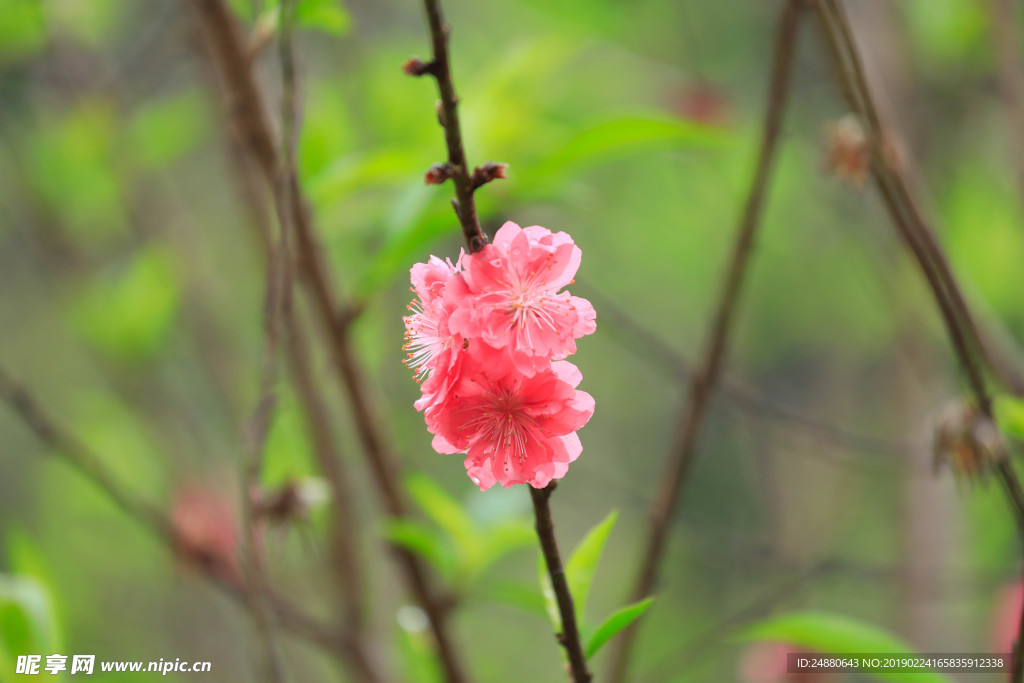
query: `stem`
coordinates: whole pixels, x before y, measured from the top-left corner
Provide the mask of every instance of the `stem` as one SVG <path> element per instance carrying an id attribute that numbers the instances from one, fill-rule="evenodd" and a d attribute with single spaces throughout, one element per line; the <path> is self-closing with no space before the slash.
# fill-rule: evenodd
<path id="1" fill-rule="evenodd" d="M 406 505 L 398 484 L 402 479 L 397 458 L 385 441 L 362 369 L 353 351 L 349 330 L 353 307 L 346 310 L 339 306 L 332 285 L 335 281 L 321 255 L 318 236 L 296 175 L 291 172 L 288 184 L 289 210 L 302 282 L 311 303 L 313 312 L 327 341 L 339 382 L 349 401 L 353 414 L 353 421 L 383 508 L 390 518 L 406 517 Z M 254 77 L 244 44 L 235 21 L 223 0 L 192 0 L 201 27 L 222 74 L 230 105 L 229 112 L 237 134 L 269 184 L 275 184 L 280 163 L 260 90 Z M 461 683 L 466 680 L 448 629 L 444 601 L 432 585 L 422 561 L 407 549 L 395 546 L 393 550 L 404 580 L 413 597 L 426 613 L 446 680 L 450 683 Z"/>
<path id="2" fill-rule="evenodd" d="M 959 362 L 968 377 L 977 407 L 987 419 L 993 420 L 991 400 L 982 373 L 971 352 L 977 352 L 1011 389 L 1017 387 L 1016 376 L 1005 376 L 1006 368 L 991 357 L 945 255 L 913 199 L 901 171 L 886 160 L 882 146 L 884 131 L 849 23 L 841 5 L 837 0 L 816 0 L 815 4 L 823 33 L 830 50 L 840 88 L 852 109 L 868 121 L 872 155 L 872 171 L 898 231 L 918 262 L 937 302 Z M 996 466 L 996 473 L 1005 491 L 1020 538 L 1024 543 L 1024 491 L 1010 460 L 1003 460 Z M 1019 656 L 1024 650 L 1024 606 L 1016 642 L 1012 681 L 1016 683 L 1024 682 L 1024 657 Z"/>
<path id="3" fill-rule="evenodd" d="M 431 38 L 433 57 L 430 73 L 436 78 L 441 99 L 438 115 L 444 130 L 449 162 L 453 168 L 452 177 L 456 191 L 456 198 L 453 202 L 470 254 L 481 250 L 488 241 L 480 226 L 475 206 L 474 187 L 465 154 L 458 115 L 458 100 L 452 79 L 448 45 L 450 28 L 444 21 L 440 0 L 425 0 L 425 6 Z"/>
<path id="4" fill-rule="evenodd" d="M 35 398 L 15 382 L 0 367 L 0 398 L 29 429 L 53 452 L 95 485 L 128 517 L 135 521 L 169 549 L 181 556 L 208 581 L 235 599 L 246 600 L 246 593 L 234 570 L 219 557 L 198 553 L 180 538 L 173 524 L 162 510 L 122 485 L 117 478 L 104 464 L 104 460 L 87 448 L 81 439 L 60 427 L 39 405 Z M 268 602 L 282 627 L 332 652 L 342 651 L 348 653 L 350 643 L 340 638 L 327 626 L 320 623 L 295 606 L 272 594 L 267 595 Z"/>
<path id="5" fill-rule="evenodd" d="M 573 602 L 557 544 L 549 502 L 550 497 L 556 487 L 556 481 L 541 489 L 530 487 L 536 521 L 536 529 L 559 609 L 563 631 L 557 636 L 560 643 L 565 649 L 569 659 L 571 679 L 574 683 L 587 683 L 593 678 L 587 668 L 586 660 L 579 634 Z"/>
<path id="6" fill-rule="evenodd" d="M 670 452 L 670 458 L 660 489 L 651 509 L 651 526 L 633 593 L 633 600 L 645 599 L 654 590 L 674 511 L 692 468 L 698 439 L 712 394 L 720 375 L 740 294 L 749 263 L 768 182 L 773 166 L 784 106 L 787 99 L 800 14 L 800 0 L 787 0 L 780 16 L 760 151 L 756 169 L 732 248 L 730 263 L 723 282 L 708 337 L 689 386 L 689 391 Z M 617 683 L 625 680 L 637 631 L 636 624 L 624 631 L 613 655 L 610 680 Z"/>

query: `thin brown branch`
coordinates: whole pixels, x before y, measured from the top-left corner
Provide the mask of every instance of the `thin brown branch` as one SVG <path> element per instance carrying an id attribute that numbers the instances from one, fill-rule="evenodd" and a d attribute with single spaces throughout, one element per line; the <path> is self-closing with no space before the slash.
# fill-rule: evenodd
<path id="1" fill-rule="evenodd" d="M 999 86 L 1002 96 L 1011 152 L 1011 157 L 1016 177 L 1019 200 L 1024 203 L 1024 58 L 1019 37 L 1020 17 L 1017 3 L 1012 0 L 986 0 L 998 69 Z"/>
<path id="2" fill-rule="evenodd" d="M 743 283 L 753 250 L 754 239 L 760 220 L 762 205 L 773 165 L 785 103 L 787 99 L 801 9 L 800 0 L 786 0 L 780 16 L 761 144 L 757 165 L 736 234 L 729 262 L 707 339 L 697 366 L 669 453 L 669 461 L 650 514 L 650 529 L 632 595 L 635 600 L 645 599 L 655 589 L 674 511 L 692 468 L 698 440 L 710 400 L 721 371 Z M 617 683 L 625 680 L 638 628 L 634 625 L 622 634 L 612 658 L 610 680 Z"/>
<path id="3" fill-rule="evenodd" d="M 35 398 L 0 368 L 0 399 L 51 451 L 99 488 L 124 514 L 150 533 L 170 551 L 183 558 L 206 580 L 232 597 L 246 602 L 245 586 L 238 581 L 237 573 L 223 558 L 206 553 L 200 553 L 185 539 L 181 538 L 165 512 L 129 489 L 109 470 L 102 459 L 87 447 L 81 439 L 64 429 L 43 410 Z M 268 601 L 281 627 L 332 652 L 348 650 L 349 644 L 330 628 L 278 596 L 269 594 Z"/>
<path id="4" fill-rule="evenodd" d="M 352 410 L 354 423 L 383 507 L 389 517 L 405 517 L 406 507 L 400 487 L 401 477 L 397 459 L 385 441 L 362 369 L 353 350 L 347 318 L 343 316 L 331 283 L 335 281 L 322 258 L 317 235 L 296 175 L 291 173 L 288 185 L 290 201 L 289 212 L 294 231 L 300 278 L 312 305 L 313 312 L 329 345 L 334 367 Z M 222 74 L 231 118 L 237 133 L 268 182 L 274 184 L 280 164 L 259 89 L 247 58 L 244 42 L 235 21 L 223 0 L 192 0 L 198 21 Z M 447 626 L 444 602 L 432 586 L 423 562 L 408 550 L 397 546 L 393 548 L 403 577 L 414 598 L 426 612 L 446 679 L 452 683 L 466 680 Z"/>
<path id="5" fill-rule="evenodd" d="M 458 114 L 458 101 L 452 77 L 449 53 L 449 40 L 450 28 L 444 21 L 440 0 L 424 0 L 431 39 L 433 58 L 430 64 L 411 59 L 406 65 L 406 72 L 412 75 L 431 75 L 436 79 L 440 96 L 438 115 L 444 130 L 450 168 L 448 176 L 454 181 L 456 198 L 453 205 L 461 226 L 470 254 L 479 251 L 487 242 L 487 237 L 480 226 L 475 205 L 474 190 L 491 179 L 504 177 L 504 165 L 494 164 L 490 167 L 482 167 L 471 174 L 465 154 Z"/>
<path id="6" fill-rule="evenodd" d="M 977 407 L 987 419 L 993 420 L 991 399 L 975 354 L 985 360 L 998 375 L 1005 372 L 990 356 L 961 290 L 934 233 L 925 222 L 900 170 L 887 160 L 882 147 L 885 131 L 872 94 L 849 22 L 839 0 L 814 0 L 820 25 L 834 65 L 840 88 L 852 109 L 868 121 L 872 155 L 872 172 L 897 229 L 922 269 L 938 305 L 960 364 L 967 375 Z M 1024 542 L 1024 491 L 1010 460 L 998 462 L 996 471 L 1009 501 L 1013 518 Z M 1012 680 L 1019 683 L 1024 679 L 1024 657 L 1015 656 Z M 1021 629 L 1016 640 L 1015 654 L 1024 653 L 1024 612 L 1021 613 Z M 1012 388 L 1016 385 L 1015 377 L 1004 377 L 1002 381 Z"/>
<path id="7" fill-rule="evenodd" d="M 553 481 L 542 490 L 529 486 L 535 514 L 535 526 L 558 606 L 562 628 L 561 633 L 557 634 L 558 641 L 565 650 L 569 660 L 570 680 L 574 683 L 587 683 L 593 678 L 588 669 L 577 623 L 574 605 L 563 566 L 554 530 L 554 525 L 549 504 L 551 495 L 558 484 Z"/>
<path id="8" fill-rule="evenodd" d="M 292 285 L 290 248 L 289 195 L 288 177 L 292 171 L 294 161 L 291 149 L 294 133 L 295 111 L 294 95 L 295 83 L 291 36 L 293 6 L 290 0 L 281 0 L 279 40 L 283 83 L 282 112 L 282 156 L 285 162 L 274 184 L 274 197 L 279 229 L 276 244 L 272 238 L 268 243 L 266 287 L 264 303 L 265 350 L 261 374 L 259 399 L 247 429 L 247 455 L 243 475 L 242 498 L 243 564 L 252 613 L 264 643 L 263 653 L 266 677 L 272 683 L 282 683 L 285 679 L 283 660 L 276 634 L 276 623 L 266 597 L 270 589 L 269 571 L 258 552 L 256 540 L 262 529 L 254 512 L 253 497 L 260 485 L 265 445 L 277 400 L 277 383 L 280 351 L 285 330 L 285 312 L 290 306 Z"/>

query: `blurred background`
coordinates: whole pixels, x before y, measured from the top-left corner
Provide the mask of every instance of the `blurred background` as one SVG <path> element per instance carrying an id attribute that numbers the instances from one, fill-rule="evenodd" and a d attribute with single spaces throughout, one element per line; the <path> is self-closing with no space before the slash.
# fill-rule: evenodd
<path id="1" fill-rule="evenodd" d="M 774 614 L 814 609 L 881 627 L 921 652 L 1008 652 L 1019 550 L 1000 487 L 933 471 L 932 438 L 941 414 L 964 392 L 935 304 L 848 147 L 858 135 L 837 92 L 814 22 L 807 21 L 800 32 L 793 84 L 762 227 L 731 344 L 724 390 L 717 393 L 691 480 L 675 518 L 656 602 L 644 622 L 632 669 L 634 681 L 784 681 L 772 651 L 743 639 L 744 628 Z M 119 0 L 0 0 L 0 363 L 131 489 L 155 502 L 211 552 L 236 552 L 243 428 L 259 397 L 265 264 L 209 59 L 186 3 Z M 510 176 L 477 192 L 481 218 L 490 234 L 507 219 L 569 232 L 585 254 L 573 293 L 591 298 L 598 312 L 598 333 L 581 341 L 575 359 L 598 409 L 581 436 L 585 449 L 552 499 L 564 553 L 614 508 L 620 512 L 586 606 L 591 624 L 627 602 L 692 359 L 700 348 L 756 157 L 779 1 L 518 0 L 502 3 L 445 1 L 469 163 L 508 162 Z M 425 186 L 422 173 L 445 155 L 432 81 L 402 75 L 404 60 L 430 54 L 422 6 L 410 0 L 301 1 L 313 5 L 295 29 L 300 107 L 298 166 L 339 291 L 366 307 L 351 328 L 386 430 L 410 478 L 418 531 L 437 574 L 462 597 L 452 626 L 475 680 L 562 681 L 558 649 L 540 603 L 529 497 L 523 487 L 480 493 L 465 475 L 461 457 L 433 453 L 401 350 L 409 266 L 433 254 L 454 259 L 462 245 L 447 186 Z M 37 440 L 10 411 L 0 408 L 0 662 L 19 652 L 93 653 L 102 658 L 211 660 L 213 681 L 252 681 L 259 646 L 243 608 L 210 587 Z M 1021 155 L 1012 152 L 1024 125 L 1003 95 L 1013 87 L 1021 25 L 1013 4 L 975 0 L 847 3 L 868 70 L 905 167 L 973 305 L 1012 357 L 1024 331 Z M 383 544 L 396 531 L 382 520 L 349 414 L 318 336 L 313 360 L 355 493 L 374 641 L 397 680 L 434 680 L 425 659 L 427 636 Z M 270 577 L 281 592 L 325 617 L 327 502 L 269 529 L 264 543 Z M 283 380 L 261 479 L 267 490 L 320 478 L 294 390 Z M 292 681 L 348 680 L 333 660 L 298 640 L 284 639 Z M 279 111 L 280 78 L 273 44 L 254 57 L 270 112 Z M 268 2 L 239 0 L 232 5 L 247 32 L 266 30 Z M 459 501 L 460 521 L 445 525 L 436 497 Z M 148 674 L 108 674 L 119 681 L 150 680 Z M 607 649 L 591 665 L 601 678 Z"/>

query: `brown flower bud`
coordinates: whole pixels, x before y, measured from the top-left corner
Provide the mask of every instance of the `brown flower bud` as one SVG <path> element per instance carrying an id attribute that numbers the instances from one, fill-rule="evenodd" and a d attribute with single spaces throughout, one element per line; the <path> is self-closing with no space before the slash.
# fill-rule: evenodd
<path id="1" fill-rule="evenodd" d="M 475 189 L 495 179 L 504 179 L 507 177 L 506 172 L 508 168 L 508 164 L 489 161 L 483 165 L 476 167 L 472 176 L 472 180 L 473 188 Z"/>
<path id="2" fill-rule="evenodd" d="M 414 76 L 421 76 L 427 74 L 433 73 L 434 66 L 434 62 L 425 62 L 418 58 L 417 56 L 406 61 L 403 66 L 403 70 L 407 75 Z"/>
<path id="3" fill-rule="evenodd" d="M 446 162 L 442 163 L 435 163 L 429 168 L 425 174 L 425 182 L 429 185 L 439 185 L 455 175 L 455 168 L 451 163 Z"/>
<path id="4" fill-rule="evenodd" d="M 1001 433 L 993 422 L 971 403 L 959 402 L 948 407 L 943 411 L 936 426 L 933 446 L 934 462 L 936 470 L 945 465 L 949 466 L 957 477 L 965 477 L 972 480 L 981 479 L 999 463 L 1008 458 L 1008 448 Z"/>

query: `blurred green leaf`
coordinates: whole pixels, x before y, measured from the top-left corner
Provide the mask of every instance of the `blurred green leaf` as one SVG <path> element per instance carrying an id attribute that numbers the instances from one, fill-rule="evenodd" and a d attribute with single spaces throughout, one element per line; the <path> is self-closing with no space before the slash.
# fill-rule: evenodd
<path id="1" fill-rule="evenodd" d="M 351 21 L 349 14 L 342 7 L 339 0 L 295 0 L 293 17 L 295 27 L 316 30 L 335 35 L 342 35 L 349 29 Z M 280 0 L 272 0 L 257 21 L 260 31 L 271 35 L 278 30 L 280 21 Z M 250 11 L 239 7 L 240 13 L 251 15 Z"/>
<path id="2" fill-rule="evenodd" d="M 455 563 L 450 548 L 443 537 L 434 529 L 416 521 L 404 519 L 394 519 L 388 521 L 385 527 L 383 535 L 389 541 L 405 548 L 427 560 L 443 577 L 450 578 L 454 575 Z"/>
<path id="3" fill-rule="evenodd" d="M 147 102 L 134 115 L 129 125 L 128 133 L 131 150 L 139 164 L 148 168 L 160 167 L 170 163 L 198 145 L 207 131 L 208 113 L 204 97 L 194 90 L 188 90 L 160 100 Z"/>
<path id="4" fill-rule="evenodd" d="M 412 497 L 423 510 L 447 535 L 453 542 L 457 558 L 457 570 L 461 581 L 468 580 L 480 565 L 484 548 L 476 525 L 459 502 L 450 496 L 430 478 L 421 474 L 414 474 L 407 479 L 407 487 Z"/>
<path id="5" fill-rule="evenodd" d="M 401 658 L 402 680 L 412 683 L 441 683 L 445 680 L 435 653 L 425 614 L 419 607 L 408 605 L 398 608 L 397 620 L 400 627 L 397 634 L 399 654 Z"/>
<path id="6" fill-rule="evenodd" d="M 269 487 L 280 485 L 286 482 L 316 475 L 319 469 L 314 465 L 314 458 L 301 408 L 297 404 L 293 395 L 289 393 L 279 399 L 266 441 L 261 478 L 263 484 Z"/>
<path id="7" fill-rule="evenodd" d="M 587 642 L 585 648 L 585 654 L 588 659 L 594 656 L 605 643 L 644 614 L 653 602 L 655 598 L 648 598 L 639 602 L 629 605 L 618 610 L 605 619 L 597 628 Z"/>
<path id="8" fill-rule="evenodd" d="M 544 598 L 535 587 L 518 581 L 500 580 L 488 580 L 477 583 L 472 592 L 472 597 L 479 600 L 506 605 L 542 617 L 548 613 Z"/>
<path id="9" fill-rule="evenodd" d="M 140 360 L 151 357 L 161 349 L 171 330 L 179 307 L 179 288 L 173 266 L 167 253 L 155 247 L 149 247 L 136 254 L 130 263 L 116 272 L 94 280 L 72 305 L 71 312 L 72 321 L 80 332 L 100 350 L 125 360 Z"/>
<path id="10" fill-rule="evenodd" d="M 525 519 L 508 519 L 482 529 L 482 549 L 480 555 L 480 566 L 473 568 L 475 574 L 496 563 L 499 559 L 520 548 L 534 546 L 537 542 L 537 537 L 532 523 Z"/>
<path id="11" fill-rule="evenodd" d="M 16 657 L 21 654 L 49 653 L 57 649 L 57 638 L 52 606 L 48 593 L 41 583 L 30 577 L 0 574 L 0 665 L 6 673 L 14 671 Z"/>
<path id="12" fill-rule="evenodd" d="M 770 618 L 746 629 L 741 635 L 743 640 L 772 641 L 826 653 L 842 654 L 901 653 L 913 655 L 914 651 L 891 634 L 877 627 L 836 614 L 821 612 L 801 612 Z M 875 673 L 871 676 L 896 683 L 950 683 L 950 678 L 930 672 L 908 672 L 904 673 Z"/>
<path id="13" fill-rule="evenodd" d="M 583 623 L 586 605 L 594 573 L 610 534 L 617 520 L 618 510 L 613 510 L 607 517 L 590 531 L 577 546 L 570 557 L 565 568 L 568 582 L 578 620 Z"/>
<path id="14" fill-rule="evenodd" d="M 111 103 L 100 99 L 84 99 L 67 111 L 55 115 L 49 114 L 38 122 L 38 129 L 29 135 L 29 173 L 33 186 L 47 205 L 63 219 L 61 227 L 66 228 L 86 246 L 102 245 L 121 234 L 124 224 L 122 188 L 115 161 L 115 140 L 117 125 Z"/>
<path id="15" fill-rule="evenodd" d="M 551 178 L 567 177 L 578 167 L 607 162 L 623 155 L 643 150 L 657 149 L 662 150 L 675 147 L 692 148 L 719 147 L 729 139 L 726 133 L 720 129 L 670 117 L 663 114 L 635 114 L 602 120 L 584 127 L 564 145 L 545 156 L 543 161 L 522 171 L 523 182 L 527 184 L 549 183 Z"/>
<path id="16" fill-rule="evenodd" d="M 339 0 L 300 0 L 295 8 L 295 20 L 297 25 L 304 28 L 314 29 L 336 35 L 342 35 L 349 29 L 351 22 L 350 16 L 343 8 Z"/>
<path id="17" fill-rule="evenodd" d="M 228 3 L 232 10 L 242 19 L 246 21 L 250 21 L 254 19 L 256 11 L 255 0 L 228 0 Z"/>
<path id="18" fill-rule="evenodd" d="M 995 417 L 998 427 L 1007 435 L 1020 440 L 1024 440 L 1024 400 L 1010 395 L 1000 395 L 995 397 L 994 404 Z"/>
<path id="19" fill-rule="evenodd" d="M 27 56 L 37 51 L 44 45 L 46 38 L 46 30 L 43 12 L 43 4 L 35 0 L 0 0 L 0 64 Z"/>
<path id="20" fill-rule="evenodd" d="M 560 611 L 543 553 L 538 553 L 538 573 L 541 595 L 546 612 L 557 633 L 562 633 L 562 625 Z"/>

